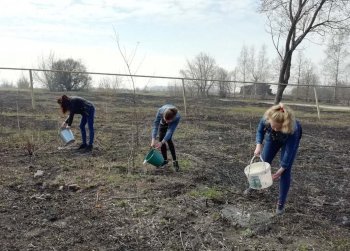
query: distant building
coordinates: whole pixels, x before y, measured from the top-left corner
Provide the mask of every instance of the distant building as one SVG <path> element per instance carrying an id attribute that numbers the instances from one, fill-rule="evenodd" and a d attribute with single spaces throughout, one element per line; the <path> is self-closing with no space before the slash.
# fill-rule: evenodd
<path id="1" fill-rule="evenodd" d="M 246 85 L 242 87 L 241 86 L 240 93 L 241 95 L 252 96 L 267 97 L 265 96 L 273 95 L 272 90 L 270 85 L 265 83 L 258 83 L 256 84 Z"/>

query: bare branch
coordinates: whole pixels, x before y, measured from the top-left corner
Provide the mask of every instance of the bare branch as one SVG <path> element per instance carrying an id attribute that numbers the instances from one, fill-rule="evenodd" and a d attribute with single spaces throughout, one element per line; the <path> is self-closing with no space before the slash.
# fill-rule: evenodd
<path id="1" fill-rule="evenodd" d="M 266 13 L 269 29 L 273 44 L 283 62 L 281 67 L 278 81 L 281 83 L 277 91 L 275 102 L 279 102 L 290 77 L 291 60 L 293 53 L 303 40 L 306 39 L 309 33 L 313 33 L 322 36 L 330 32 L 337 30 L 350 30 L 350 1 L 334 0 L 262 0 L 261 5 L 260 12 Z M 282 54 L 279 49 L 279 39 L 284 39 L 284 51 Z"/>

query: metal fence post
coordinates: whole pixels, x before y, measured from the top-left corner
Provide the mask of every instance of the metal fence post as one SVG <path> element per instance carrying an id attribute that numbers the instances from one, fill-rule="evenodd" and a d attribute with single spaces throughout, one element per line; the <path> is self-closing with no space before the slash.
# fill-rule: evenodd
<path id="1" fill-rule="evenodd" d="M 315 86 L 314 89 L 315 99 L 317 110 L 318 118 L 320 121 L 320 110 L 318 100 L 317 92 Z"/>
<path id="2" fill-rule="evenodd" d="M 30 69 L 29 71 L 30 81 L 31 97 L 32 105 L 32 107 L 33 111 L 35 109 L 35 105 L 34 94 L 33 81 L 32 70 Z"/>
<path id="3" fill-rule="evenodd" d="M 186 98 L 185 83 L 184 79 L 182 77 L 182 83 L 183 93 L 182 91 L 183 95 L 183 100 L 184 104 L 185 116 L 187 116 L 187 107 Z"/>

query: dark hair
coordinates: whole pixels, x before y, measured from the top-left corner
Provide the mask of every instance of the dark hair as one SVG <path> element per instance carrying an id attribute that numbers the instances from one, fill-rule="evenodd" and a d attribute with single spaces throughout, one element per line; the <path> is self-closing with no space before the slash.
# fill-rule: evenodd
<path id="1" fill-rule="evenodd" d="M 167 109 L 164 113 L 164 119 L 167 120 L 172 120 L 176 115 L 178 111 L 177 108 L 171 108 Z"/>
<path id="2" fill-rule="evenodd" d="M 70 98 L 68 96 L 64 95 L 63 96 L 57 99 L 57 103 L 60 104 L 62 112 L 65 114 L 69 109 L 70 102 Z"/>

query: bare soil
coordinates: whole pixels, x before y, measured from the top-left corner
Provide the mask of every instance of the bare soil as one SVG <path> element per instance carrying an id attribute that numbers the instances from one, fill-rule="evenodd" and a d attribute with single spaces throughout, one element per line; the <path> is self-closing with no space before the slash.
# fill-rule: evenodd
<path id="1" fill-rule="evenodd" d="M 321 111 L 322 120 L 318 121 L 315 109 L 310 107 L 295 107 L 297 115 L 303 126 L 303 136 L 298 157 L 293 167 L 293 180 L 284 216 L 275 216 L 274 211 L 278 193 L 278 181 L 270 188 L 245 197 L 242 193 L 248 185 L 242 169 L 248 164 L 254 150 L 255 128 L 267 105 L 244 101 L 221 101 L 217 98 L 189 99 L 188 117 L 183 114 L 183 103 L 180 97 L 162 97 L 148 94 L 137 96 L 137 117 L 132 112 L 133 100 L 131 94 L 79 93 L 96 104 L 95 134 L 97 139 L 92 154 L 81 154 L 74 149 L 80 144 L 79 115 L 74 118 L 73 129 L 78 143 L 70 147 L 63 147 L 58 135 L 59 126 L 65 117 L 60 114 L 55 100 L 60 93 L 36 92 L 36 110 L 32 112 L 29 92 L 0 91 L 0 250 L 350 250 L 350 143 L 350 112 Z M 182 112 L 182 120 L 174 136 L 181 171 L 176 174 L 171 165 L 162 171 L 141 163 L 149 148 L 151 127 L 157 108 L 167 102 L 175 103 Z M 138 125 L 138 146 L 135 150 L 134 167 L 132 163 L 132 143 Z M 42 176 L 34 177 L 38 170 L 44 171 Z M 278 158 L 273 164 L 274 171 L 278 168 Z"/>

